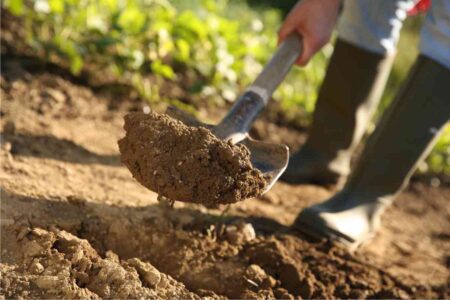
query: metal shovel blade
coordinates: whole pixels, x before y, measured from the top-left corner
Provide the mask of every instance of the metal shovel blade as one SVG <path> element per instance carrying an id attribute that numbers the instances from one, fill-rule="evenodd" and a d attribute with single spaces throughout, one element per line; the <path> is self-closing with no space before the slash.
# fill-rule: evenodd
<path id="1" fill-rule="evenodd" d="M 245 139 L 240 142 L 248 148 L 250 152 L 250 158 L 252 165 L 262 173 L 268 184 L 262 193 L 266 192 L 271 188 L 287 167 L 289 156 L 289 148 L 285 145 L 259 141 L 253 139 L 248 135 Z M 189 126 L 199 127 L 200 126 L 210 129 L 212 131 L 216 126 L 200 122 L 193 116 L 175 107 L 168 107 L 166 114 L 181 121 L 185 124 Z"/>

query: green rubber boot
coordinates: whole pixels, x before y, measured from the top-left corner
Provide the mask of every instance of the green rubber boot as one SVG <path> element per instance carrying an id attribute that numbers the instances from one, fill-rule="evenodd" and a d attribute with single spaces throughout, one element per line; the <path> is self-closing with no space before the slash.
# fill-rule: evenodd
<path id="1" fill-rule="evenodd" d="M 391 106 L 385 114 L 364 149 L 362 155 L 344 188 L 335 196 L 324 202 L 305 209 L 300 213 L 295 222 L 296 228 L 313 236 L 320 237 L 326 237 L 348 245 L 353 248 L 370 239 L 380 225 L 380 217 L 385 208 L 392 202 L 395 197 L 407 184 L 416 167 L 427 155 L 432 148 L 439 134 L 450 119 L 450 70 L 436 62 L 423 56 L 419 56 L 407 80 Z"/>
<path id="2" fill-rule="evenodd" d="M 394 56 L 385 56 L 373 53 L 350 44 L 342 40 L 338 40 L 327 70 L 327 74 L 321 87 L 307 141 L 301 149 L 291 157 L 287 169 L 280 179 L 286 182 L 295 184 L 302 183 L 333 184 L 346 178 L 350 171 L 350 159 L 353 151 L 361 139 L 381 98 L 387 79 L 391 69 Z"/>

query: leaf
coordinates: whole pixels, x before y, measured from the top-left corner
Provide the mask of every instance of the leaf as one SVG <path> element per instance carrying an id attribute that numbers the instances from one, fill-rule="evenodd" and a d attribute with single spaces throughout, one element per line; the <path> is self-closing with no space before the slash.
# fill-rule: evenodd
<path id="1" fill-rule="evenodd" d="M 61 36 L 58 36 L 53 39 L 53 42 L 59 51 L 69 60 L 70 64 L 70 69 L 73 74 L 78 74 L 81 70 L 83 66 L 83 60 L 74 42 L 70 40 L 62 38 Z"/>
<path id="2" fill-rule="evenodd" d="M 151 69 L 154 74 L 161 76 L 168 79 L 175 79 L 176 75 L 172 68 L 169 65 L 165 64 L 160 60 L 156 60 L 151 63 Z"/>
<path id="3" fill-rule="evenodd" d="M 215 0 L 202 0 L 201 3 L 204 8 L 205 6 L 205 9 L 211 12 L 216 12 L 218 8 Z"/>
<path id="4" fill-rule="evenodd" d="M 181 62 L 187 62 L 190 58 L 190 47 L 189 43 L 185 40 L 181 39 L 179 39 L 175 41 L 177 51 L 176 54 L 176 59 Z"/>
<path id="5" fill-rule="evenodd" d="M 103 5 L 105 5 L 110 11 L 115 12 L 118 8 L 118 1 L 116 0 L 100 0 L 99 2 Z"/>
<path id="6" fill-rule="evenodd" d="M 22 0 L 10 0 L 6 2 L 6 6 L 12 14 L 17 16 L 22 15 L 24 11 L 24 7 L 23 2 Z"/>
<path id="7" fill-rule="evenodd" d="M 99 48 L 100 51 L 103 51 L 108 47 L 117 43 L 118 41 L 119 40 L 110 36 L 103 36 L 98 39 L 94 40 L 94 42 L 95 46 Z"/>
<path id="8" fill-rule="evenodd" d="M 80 55 L 76 55 L 71 58 L 70 67 L 70 71 L 74 74 L 76 75 L 79 74 L 82 69 L 84 62 L 83 64 L 83 60 Z"/>
<path id="9" fill-rule="evenodd" d="M 195 41 L 198 38 L 202 39 L 207 37 L 208 31 L 208 27 L 193 11 L 187 10 L 180 14 L 176 20 L 175 31 L 180 35 L 184 37 L 189 40 Z"/>
<path id="10" fill-rule="evenodd" d="M 51 11 L 52 12 L 58 14 L 62 14 L 64 11 L 64 0 L 49 0 L 49 3 L 48 1 Z"/>
<path id="11" fill-rule="evenodd" d="M 125 31 L 132 34 L 136 34 L 140 32 L 143 28 L 145 24 L 146 18 L 145 16 L 137 6 L 133 5 L 129 5 L 123 10 L 119 16 L 117 23 L 121 29 L 122 28 Z"/>

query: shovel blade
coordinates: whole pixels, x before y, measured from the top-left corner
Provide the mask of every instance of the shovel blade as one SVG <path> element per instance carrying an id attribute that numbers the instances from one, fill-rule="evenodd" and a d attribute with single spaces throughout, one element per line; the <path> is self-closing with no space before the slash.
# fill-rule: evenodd
<path id="1" fill-rule="evenodd" d="M 247 138 L 240 142 L 248 148 L 250 152 L 250 159 L 253 166 L 261 172 L 268 183 L 263 193 L 267 192 L 275 183 L 287 167 L 289 156 L 289 148 L 285 145 L 267 142 L 259 141 L 253 139 L 247 135 Z M 199 127 L 200 126 L 213 130 L 215 126 L 213 125 L 203 123 L 199 121 L 191 115 L 181 110 L 174 107 L 169 107 L 165 113 L 170 116 L 181 121 L 185 124 L 189 126 Z"/>
<path id="2" fill-rule="evenodd" d="M 289 148 L 285 145 L 255 140 L 248 136 L 247 138 L 240 142 L 246 146 L 250 151 L 251 154 L 250 159 L 253 167 L 261 171 L 268 184 L 263 192 L 264 193 L 268 191 L 275 183 L 285 170 L 288 164 L 289 158 Z"/>

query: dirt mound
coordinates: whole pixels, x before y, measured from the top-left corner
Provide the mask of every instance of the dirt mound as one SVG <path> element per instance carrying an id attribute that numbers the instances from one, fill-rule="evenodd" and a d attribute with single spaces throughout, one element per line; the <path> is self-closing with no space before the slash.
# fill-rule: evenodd
<path id="1" fill-rule="evenodd" d="M 207 129 L 187 126 L 180 121 L 173 119 L 166 115 L 152 112 L 148 114 L 140 113 L 130 113 L 125 118 L 125 124 L 126 136 L 119 141 L 119 147 L 122 154 L 122 161 L 129 169 L 135 178 L 144 186 L 170 199 L 188 202 L 201 203 L 207 206 L 212 206 L 237 202 L 252 197 L 258 196 L 267 184 L 260 171 L 252 167 L 249 150 L 242 144 L 232 145 L 218 139 Z"/>

